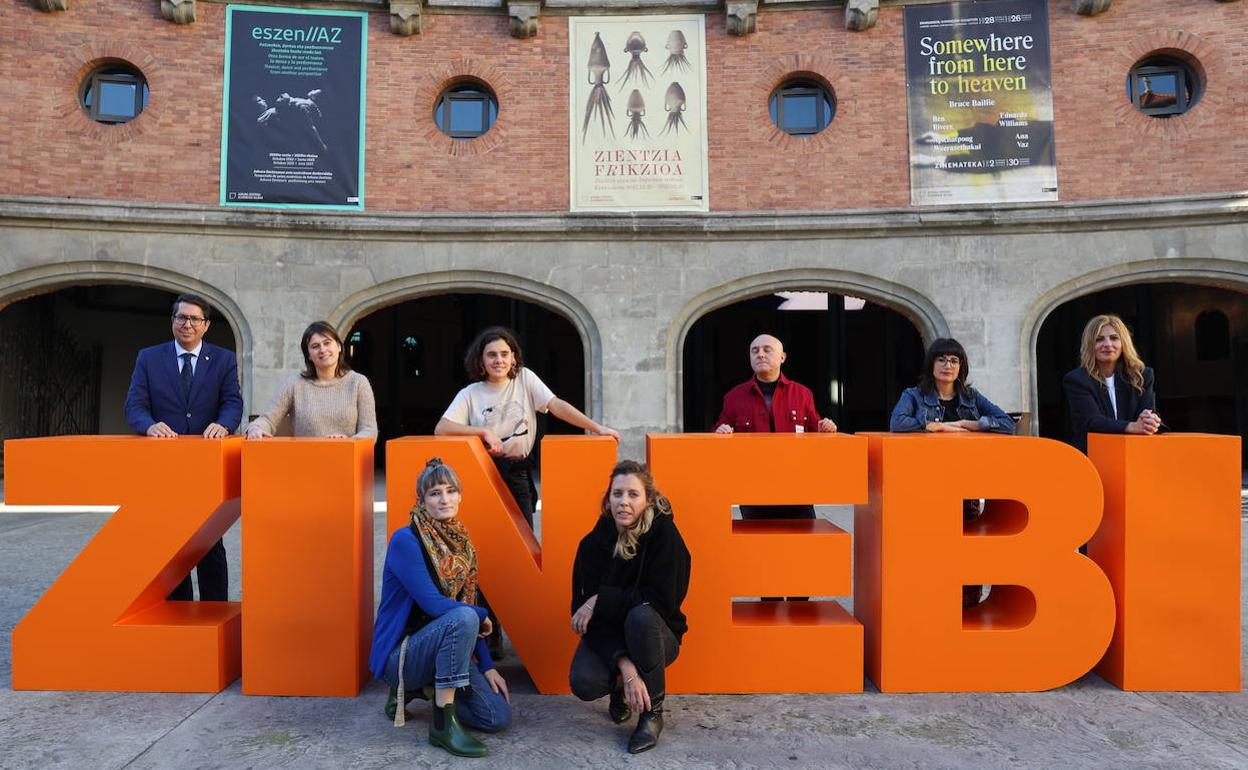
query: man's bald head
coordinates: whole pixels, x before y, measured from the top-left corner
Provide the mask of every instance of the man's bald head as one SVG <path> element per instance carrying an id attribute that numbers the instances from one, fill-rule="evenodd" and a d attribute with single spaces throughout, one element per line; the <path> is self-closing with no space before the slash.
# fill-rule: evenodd
<path id="1" fill-rule="evenodd" d="M 787 358 L 780 340 L 771 334 L 760 334 L 751 342 L 749 356 L 750 364 L 756 377 L 765 382 L 772 382 L 778 379 L 780 375 L 780 367 Z"/>

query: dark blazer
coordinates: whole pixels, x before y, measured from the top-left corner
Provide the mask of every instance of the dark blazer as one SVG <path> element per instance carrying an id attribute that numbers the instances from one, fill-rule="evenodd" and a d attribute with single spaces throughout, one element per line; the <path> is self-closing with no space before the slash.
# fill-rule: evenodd
<path id="1" fill-rule="evenodd" d="M 195 370 L 189 400 L 184 398 L 179 369 L 177 344 L 173 340 L 141 350 L 137 357 L 125 403 L 125 412 L 128 424 L 139 434 L 145 434 L 150 426 L 163 421 L 178 435 L 198 435 L 203 433 L 211 422 L 219 424 L 232 433 L 240 426 L 243 405 L 239 384 L 236 358 L 233 352 L 208 343 L 203 343 Z"/>
<path id="2" fill-rule="evenodd" d="M 1144 388 L 1142 392 L 1137 391 L 1122 374 L 1115 377 L 1115 394 L 1119 414 L 1115 416 L 1106 386 L 1095 379 L 1081 367 L 1067 373 L 1063 378 L 1063 385 L 1070 413 L 1072 444 L 1086 454 L 1088 433 L 1125 433 L 1129 423 L 1137 419 L 1144 409 L 1155 410 L 1154 376 L 1152 368 L 1146 367 L 1143 372 Z"/>

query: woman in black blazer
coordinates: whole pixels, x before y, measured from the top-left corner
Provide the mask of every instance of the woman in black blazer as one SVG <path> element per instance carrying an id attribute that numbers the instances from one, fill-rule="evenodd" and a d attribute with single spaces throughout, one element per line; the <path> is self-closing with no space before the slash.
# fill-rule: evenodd
<path id="1" fill-rule="evenodd" d="M 1152 369 L 1145 366 L 1135 349 L 1128 329 L 1122 319 L 1114 315 L 1098 315 L 1089 321 L 1081 336 L 1080 367 L 1068 372 L 1062 380 L 1070 412 L 1073 444 L 1086 454 L 1088 432 L 1151 435 L 1164 428 L 1155 410 L 1154 378 Z"/>

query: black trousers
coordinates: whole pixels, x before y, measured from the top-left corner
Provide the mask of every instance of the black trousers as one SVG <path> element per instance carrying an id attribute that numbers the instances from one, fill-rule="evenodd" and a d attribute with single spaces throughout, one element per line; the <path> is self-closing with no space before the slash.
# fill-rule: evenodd
<path id="1" fill-rule="evenodd" d="M 762 506 L 740 505 L 739 509 L 743 520 L 808 519 L 816 518 L 815 510 L 813 505 L 772 505 Z M 796 596 L 792 597 L 762 597 L 763 600 L 777 600 L 786 599 L 792 601 L 807 601 L 809 597 Z"/>
<path id="2" fill-rule="evenodd" d="M 675 661 L 679 653 L 679 644 L 671 630 L 656 611 L 648 605 L 640 605 L 631 609 L 624 620 L 624 633 L 627 656 L 637 668 L 650 696 L 652 707 L 661 707 L 665 691 L 665 668 Z M 578 645 L 571 664 L 569 680 L 572 691 L 578 698 L 586 701 L 598 699 L 608 694 L 616 687 L 619 671 L 615 661 L 605 661 L 582 640 Z"/>
<path id="3" fill-rule="evenodd" d="M 207 553 L 195 568 L 198 576 L 200 601 L 227 601 L 228 583 L 228 568 L 225 549 L 222 541 L 218 540 Z M 191 576 L 189 573 L 184 579 L 169 595 L 169 600 L 184 601 L 194 601 Z"/>
<path id="4" fill-rule="evenodd" d="M 536 495 L 530 472 L 531 464 L 530 456 L 519 460 L 497 457 L 493 458 L 495 465 L 525 518 L 531 529 L 533 529 Z"/>

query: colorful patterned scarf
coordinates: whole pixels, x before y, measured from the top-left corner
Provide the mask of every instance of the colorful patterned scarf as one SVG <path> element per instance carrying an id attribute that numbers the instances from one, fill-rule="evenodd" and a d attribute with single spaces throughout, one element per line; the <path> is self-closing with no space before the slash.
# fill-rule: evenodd
<path id="1" fill-rule="evenodd" d="M 468 604 L 475 604 L 478 591 L 478 567 L 476 551 L 469 537 L 468 530 L 458 517 L 439 522 L 421 506 L 414 506 L 411 514 L 413 529 L 418 536 L 435 569 L 437 581 L 443 594 L 449 598 Z"/>

